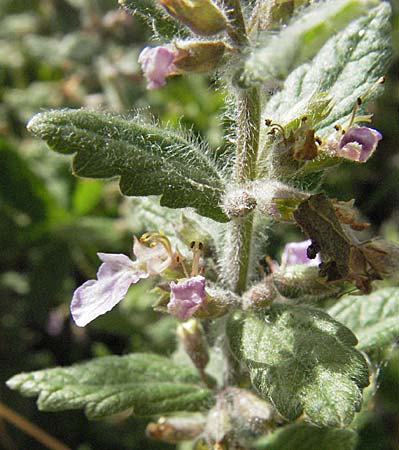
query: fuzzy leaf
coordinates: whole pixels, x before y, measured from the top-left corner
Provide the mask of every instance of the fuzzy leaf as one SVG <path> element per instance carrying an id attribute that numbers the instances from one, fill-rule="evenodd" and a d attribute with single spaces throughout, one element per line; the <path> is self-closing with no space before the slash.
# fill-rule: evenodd
<path id="1" fill-rule="evenodd" d="M 363 296 L 347 296 L 331 308 L 329 312 L 332 316 L 350 328 L 355 333 L 359 340 L 358 348 L 364 351 L 373 353 L 377 351 L 382 350 L 399 339 L 399 287 L 388 287 L 376 291 L 369 295 Z"/>
<path id="2" fill-rule="evenodd" d="M 163 9 L 158 6 L 155 0 L 119 0 L 119 4 L 124 8 L 138 14 L 153 31 L 156 36 L 168 40 L 174 39 L 178 36 L 183 37 L 189 34 L 187 30 L 174 19 L 167 14 Z"/>
<path id="3" fill-rule="evenodd" d="M 327 1 L 322 1 L 303 10 L 279 33 L 273 36 L 268 33 L 263 38 L 266 44 L 255 50 L 246 62 L 243 77 L 246 82 L 267 82 L 274 78 L 283 79 L 296 67 L 315 55 L 327 40 L 338 31 L 345 29 L 351 21 L 367 14 L 369 9 L 378 4 L 378 0 L 335 0 L 334 5 Z"/>
<path id="4" fill-rule="evenodd" d="M 283 89 L 272 97 L 265 107 L 264 116 L 284 125 L 304 114 L 313 114 L 308 109 L 308 102 L 318 94 L 332 98 L 332 111 L 315 128 L 318 133 L 322 135 L 334 130 L 324 128 L 339 122 L 350 113 L 358 97 L 362 97 L 386 70 L 391 58 L 390 25 L 390 17 L 391 9 L 388 2 L 382 2 L 379 6 L 372 8 L 367 16 L 354 22 L 329 40 L 311 62 L 304 64 L 291 73 L 285 82 Z"/>
<path id="5" fill-rule="evenodd" d="M 258 440 L 255 448 L 259 450 L 291 450 L 295 449 L 318 450 L 352 450 L 356 447 L 357 439 L 357 435 L 355 431 L 348 429 L 319 428 L 305 423 L 298 423 L 283 427 L 265 437 Z"/>
<path id="6" fill-rule="evenodd" d="M 132 408 L 135 415 L 142 416 L 157 414 L 165 414 L 177 411 L 197 411 L 211 407 L 213 394 L 210 390 L 201 386 L 199 377 L 194 369 L 174 363 L 166 358 L 151 354 L 133 354 L 124 356 L 113 356 L 98 358 L 88 362 L 64 368 L 60 367 L 16 375 L 7 382 L 8 387 L 19 391 L 26 396 L 38 396 L 38 408 L 44 411 L 57 411 L 84 408 L 86 415 L 93 420 L 118 413 Z"/>
<path id="7" fill-rule="evenodd" d="M 253 384 L 263 398 L 271 402 L 282 416 L 289 420 L 295 420 L 304 412 L 313 423 L 321 426 L 344 427 L 351 423 L 355 412 L 361 407 L 362 388 L 368 385 L 368 369 L 364 357 L 354 347 L 358 341 L 350 330 L 320 310 L 294 306 L 274 305 L 263 315 L 236 316 L 228 323 L 228 335 L 231 349 L 236 358 L 246 364 Z"/>
<path id="8" fill-rule="evenodd" d="M 204 153 L 204 149 L 198 144 L 182 137 L 171 130 L 124 119 L 110 114 L 80 109 L 78 110 L 62 110 L 46 112 L 35 115 L 28 124 L 28 130 L 48 143 L 50 148 L 60 153 L 77 153 L 73 161 L 73 170 L 76 175 L 91 178 L 107 178 L 120 176 L 120 188 L 123 194 L 133 196 L 161 195 L 161 205 L 173 208 L 194 207 L 201 214 L 219 221 L 226 221 L 227 218 L 220 207 L 219 202 L 224 189 L 223 183 L 213 163 Z"/>

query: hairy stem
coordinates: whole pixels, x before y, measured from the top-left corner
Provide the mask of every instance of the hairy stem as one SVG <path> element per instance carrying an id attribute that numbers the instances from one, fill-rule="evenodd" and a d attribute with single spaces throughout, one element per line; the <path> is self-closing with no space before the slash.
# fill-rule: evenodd
<path id="1" fill-rule="evenodd" d="M 238 92 L 236 102 L 237 117 L 236 121 L 237 133 L 236 147 L 235 176 L 235 181 L 237 185 L 243 185 L 252 180 L 256 179 L 257 171 L 256 163 L 257 159 L 259 143 L 260 113 L 259 93 L 257 88 L 252 88 L 245 91 Z M 225 279 L 228 280 L 229 288 L 238 294 L 242 294 L 246 289 L 249 275 L 249 271 L 251 263 L 251 251 L 253 236 L 253 225 L 254 215 L 251 213 L 244 217 L 233 219 L 229 226 L 225 258 Z"/>

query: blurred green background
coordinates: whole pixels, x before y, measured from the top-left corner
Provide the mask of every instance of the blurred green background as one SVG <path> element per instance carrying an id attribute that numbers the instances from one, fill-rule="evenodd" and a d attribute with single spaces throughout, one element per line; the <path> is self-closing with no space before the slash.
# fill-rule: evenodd
<path id="1" fill-rule="evenodd" d="M 68 307 L 74 288 L 95 274 L 98 263 L 96 251 L 129 253 L 133 235 L 145 231 L 141 222 L 134 219 L 134 203 L 120 196 L 117 183 L 77 179 L 70 174 L 70 158 L 50 152 L 43 143 L 27 134 L 25 126 L 30 116 L 44 109 L 81 106 L 121 112 L 128 117 L 138 112 L 175 124 L 191 127 L 209 141 L 213 149 L 222 146 L 223 92 L 211 89 L 211 80 L 201 76 L 171 79 L 163 89 L 147 92 L 137 62 L 138 54 L 150 37 L 148 29 L 137 19 L 118 9 L 117 0 L 0 0 L 0 359 L 0 402 L 37 424 L 71 448 L 82 450 L 155 450 L 175 447 L 147 440 L 144 434 L 145 421 L 131 418 L 109 422 L 88 422 L 83 413 L 74 411 L 54 414 L 38 412 L 34 399 L 27 399 L 5 388 L 4 381 L 16 373 L 44 368 L 55 365 L 67 365 L 95 356 L 141 351 L 149 351 L 168 354 L 174 351 L 174 319 L 154 313 L 150 307 L 154 299 L 143 282 L 131 289 L 127 300 L 111 313 L 98 319 L 85 329 L 79 329 L 71 323 Z M 376 154 L 367 165 L 344 164 L 326 177 L 325 190 L 331 195 L 343 200 L 354 198 L 360 211 L 372 224 L 373 232 L 399 243 L 399 154 L 397 150 L 399 135 L 399 5 L 394 2 L 393 35 L 395 50 L 393 63 L 389 72 L 384 96 L 369 108 L 375 115 L 374 126 L 385 135 Z M 382 366 L 374 411 L 364 423 L 358 450 L 399 450 L 399 353 L 394 347 Z M 45 447 L 0 418 L 0 448 L 40 450 Z M 271 235 L 269 254 L 276 258 L 284 242 L 298 236 L 293 229 L 281 227 Z"/>

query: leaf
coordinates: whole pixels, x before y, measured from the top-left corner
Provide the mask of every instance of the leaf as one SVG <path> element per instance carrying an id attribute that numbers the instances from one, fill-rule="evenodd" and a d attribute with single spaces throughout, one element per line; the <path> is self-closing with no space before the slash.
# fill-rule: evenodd
<path id="1" fill-rule="evenodd" d="M 364 96 L 386 70 L 391 58 L 390 25 L 390 17 L 391 9 L 388 2 L 382 2 L 376 7 L 371 9 L 366 17 L 357 20 L 328 40 L 311 62 L 303 64 L 290 74 L 286 80 L 283 89 L 272 97 L 265 107 L 264 116 L 282 125 L 286 124 L 306 113 L 309 101 L 316 96 L 321 94 L 332 98 L 332 110 L 324 120 L 320 120 L 315 129 L 318 134 L 323 136 L 332 132 L 331 126 L 343 120 L 351 111 L 358 97 Z M 374 91 L 375 94 L 382 91 Z"/>
<path id="2" fill-rule="evenodd" d="M 199 377 L 194 369 L 174 363 L 167 358 L 151 354 L 143 354 L 137 353 L 124 356 L 112 356 L 97 358 L 88 362 L 64 368 L 60 367 L 16 375 L 6 382 L 9 388 L 20 391 L 25 396 L 38 396 L 38 408 L 44 411 L 57 411 L 84 408 L 86 415 L 92 419 L 98 419 L 124 411 L 132 408 L 135 415 L 144 416 L 182 411 L 197 411 L 211 407 L 213 395 L 210 390 L 201 386 Z"/>
<path id="3" fill-rule="evenodd" d="M 355 431 L 348 429 L 343 429 L 321 428 L 305 423 L 298 423 L 285 426 L 257 441 L 255 448 L 259 450 L 291 450 L 295 449 L 300 450 L 353 450 L 356 446 L 358 438 Z"/>
<path id="4" fill-rule="evenodd" d="M 73 161 L 73 172 L 79 176 L 93 178 L 107 178 L 120 176 L 120 188 L 123 194 L 133 196 L 161 195 L 161 205 L 173 208 L 194 207 L 201 214 L 219 221 L 228 221 L 219 204 L 224 188 L 222 180 L 213 163 L 205 154 L 203 146 L 187 139 L 168 129 L 126 120 L 110 114 L 80 109 L 78 110 L 62 110 L 46 112 L 35 115 L 28 124 L 28 130 L 45 141 L 50 148 L 60 153 L 77 153 Z"/>
<path id="5" fill-rule="evenodd" d="M 236 358 L 246 364 L 253 384 L 263 398 L 271 402 L 282 416 L 288 420 L 295 420 L 304 412 L 313 423 L 321 426 L 342 427 L 350 424 L 356 411 L 360 408 L 362 396 L 362 388 L 368 385 L 368 370 L 366 362 L 361 353 L 354 349 L 357 340 L 350 330 L 320 310 L 295 306 L 274 305 L 264 314 L 233 317 L 228 324 L 228 336 L 232 352 Z"/>
<path id="6" fill-rule="evenodd" d="M 295 17 L 291 21 L 280 33 L 273 35 L 269 32 L 264 35 L 265 46 L 255 49 L 246 62 L 243 77 L 246 82 L 266 82 L 276 78 L 283 80 L 293 69 L 315 55 L 329 37 L 346 28 L 351 21 L 367 14 L 369 9 L 379 1 L 371 0 L 335 0 L 334 5 L 327 1 L 322 1 L 303 10 Z"/>
<path id="7" fill-rule="evenodd" d="M 399 287 L 388 287 L 375 291 L 369 295 L 359 296 L 347 296 L 343 298 L 328 311 L 335 318 L 350 328 L 356 335 L 359 341 L 358 348 L 364 351 L 373 353 L 382 350 L 399 339 Z"/>
<path id="8" fill-rule="evenodd" d="M 119 4 L 124 8 L 138 14 L 153 31 L 156 36 L 163 38 L 166 40 L 172 40 L 179 36 L 180 37 L 188 36 L 189 34 L 188 30 L 179 23 L 160 8 L 154 0 L 119 0 Z"/>

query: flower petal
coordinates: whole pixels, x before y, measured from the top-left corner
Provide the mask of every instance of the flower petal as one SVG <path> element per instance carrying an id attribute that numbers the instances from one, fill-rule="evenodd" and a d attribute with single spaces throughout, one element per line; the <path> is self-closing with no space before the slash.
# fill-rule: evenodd
<path id="1" fill-rule="evenodd" d="M 172 44 L 155 47 L 147 47 L 143 49 L 139 56 L 138 61 L 142 66 L 143 72 L 148 81 L 147 88 L 151 90 L 156 89 L 164 85 L 166 77 L 176 71 L 176 68 L 173 62 L 178 58 L 180 51 Z"/>
<path id="2" fill-rule="evenodd" d="M 379 142 L 382 138 L 382 136 L 380 132 L 374 129 L 367 127 L 354 126 L 349 129 L 346 132 L 342 137 L 339 143 L 338 155 L 358 162 L 366 162 L 374 152 Z"/>
<path id="3" fill-rule="evenodd" d="M 291 242 L 287 244 L 284 248 L 281 259 L 281 263 L 282 267 L 287 267 L 293 265 L 302 265 L 315 266 L 319 265 L 321 261 L 318 254 L 315 259 L 309 259 L 307 255 L 307 249 L 313 242 L 309 239 L 304 241 L 298 242 Z"/>
<path id="4" fill-rule="evenodd" d="M 138 282 L 140 278 L 145 278 L 149 275 L 142 271 L 134 271 L 129 268 L 124 268 L 120 270 L 116 270 L 113 266 L 107 263 L 103 263 L 98 270 L 98 280 L 89 280 L 75 290 L 71 304 L 71 314 L 76 325 L 82 327 L 86 325 L 99 316 L 109 311 L 121 301 L 125 296 L 130 285 Z"/>
<path id="5" fill-rule="evenodd" d="M 200 308 L 204 301 L 206 296 L 205 287 L 205 278 L 201 276 L 196 276 L 177 283 L 171 282 L 170 285 L 171 291 L 170 300 L 167 306 L 169 312 L 180 320 L 185 321 L 190 317 Z"/>

